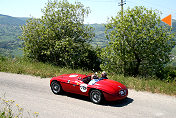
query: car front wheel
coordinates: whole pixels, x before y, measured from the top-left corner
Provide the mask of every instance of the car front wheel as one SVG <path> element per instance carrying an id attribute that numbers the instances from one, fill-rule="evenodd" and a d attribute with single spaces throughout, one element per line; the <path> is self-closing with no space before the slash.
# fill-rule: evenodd
<path id="1" fill-rule="evenodd" d="M 90 99 L 93 103 L 98 104 L 102 102 L 103 96 L 101 91 L 97 90 L 92 90 L 90 93 Z"/>
<path id="2" fill-rule="evenodd" d="M 51 89 L 54 94 L 60 94 L 62 92 L 62 88 L 59 82 L 55 81 L 54 81 L 52 82 L 51 83 Z"/>

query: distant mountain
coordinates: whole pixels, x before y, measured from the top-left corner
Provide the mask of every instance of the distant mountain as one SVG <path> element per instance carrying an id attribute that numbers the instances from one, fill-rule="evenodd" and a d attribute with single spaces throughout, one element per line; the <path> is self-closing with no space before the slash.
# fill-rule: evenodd
<path id="1" fill-rule="evenodd" d="M 92 41 L 91 43 L 93 46 L 97 46 L 104 47 L 108 44 L 110 40 L 107 39 L 104 32 L 105 32 L 105 28 L 104 24 L 90 24 L 90 26 L 92 26 L 95 30 L 94 29 L 95 36 Z"/>
<path id="2" fill-rule="evenodd" d="M 10 25 L 17 26 L 25 24 L 27 18 L 23 18 L 13 17 L 6 15 L 4 15 L 0 14 L 0 24 L 3 25 Z"/>
<path id="3" fill-rule="evenodd" d="M 175 32 L 176 32 L 176 20 L 174 19 L 172 19 L 172 29 L 173 27 L 172 31 Z"/>
<path id="4" fill-rule="evenodd" d="M 20 28 L 20 26 L 26 23 L 26 18 L 10 17 L 12 16 L 4 15 L 0 14 L 0 54 L 3 55 L 8 56 L 12 55 L 10 56 L 17 55 L 22 55 L 22 51 L 20 50 L 19 49 L 21 42 L 19 38 L 17 37 L 20 36 L 22 32 Z"/>

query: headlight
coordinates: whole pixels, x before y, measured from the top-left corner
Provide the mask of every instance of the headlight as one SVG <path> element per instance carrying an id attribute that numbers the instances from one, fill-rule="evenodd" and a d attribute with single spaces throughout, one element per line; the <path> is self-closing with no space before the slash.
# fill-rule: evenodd
<path id="1" fill-rule="evenodd" d="M 121 96 L 125 96 L 126 94 L 126 90 L 122 89 L 119 91 L 119 93 Z"/>

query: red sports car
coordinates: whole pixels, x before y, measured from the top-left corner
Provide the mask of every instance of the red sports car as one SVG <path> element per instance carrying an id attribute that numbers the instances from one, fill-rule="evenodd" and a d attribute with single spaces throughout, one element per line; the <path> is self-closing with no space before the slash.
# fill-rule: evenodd
<path id="1" fill-rule="evenodd" d="M 127 97 L 128 93 L 128 89 L 122 84 L 116 81 L 108 79 L 98 80 L 100 79 L 92 80 L 90 75 L 75 74 L 75 73 L 73 74 L 65 74 L 55 77 L 54 77 L 50 80 L 50 84 L 52 92 L 55 94 L 59 94 L 63 91 L 74 93 L 82 95 L 89 96 L 91 101 L 97 104 L 103 101 L 103 99 L 107 101 L 112 101 L 121 100 Z"/>

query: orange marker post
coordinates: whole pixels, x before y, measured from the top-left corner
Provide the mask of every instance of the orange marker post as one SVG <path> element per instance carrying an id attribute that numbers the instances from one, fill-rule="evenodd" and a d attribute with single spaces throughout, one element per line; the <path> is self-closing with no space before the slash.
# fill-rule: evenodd
<path id="1" fill-rule="evenodd" d="M 170 26 L 172 26 L 172 19 L 171 14 L 162 19 L 162 21 L 169 25 Z"/>

